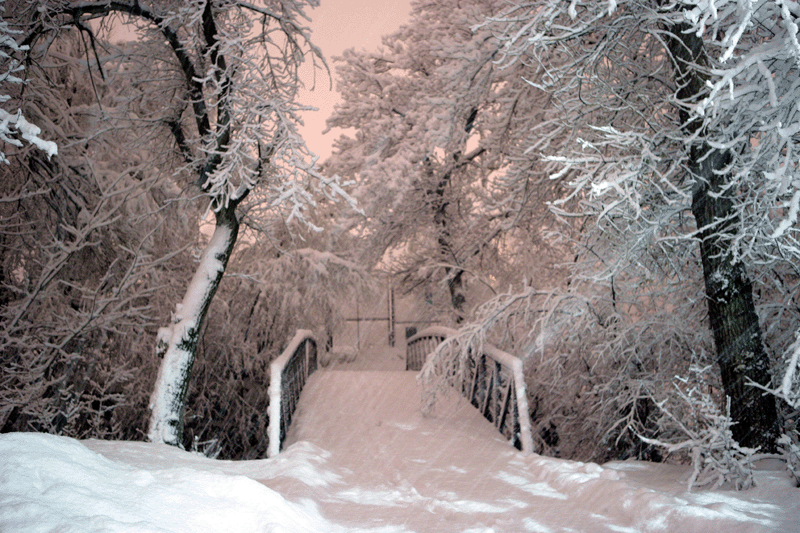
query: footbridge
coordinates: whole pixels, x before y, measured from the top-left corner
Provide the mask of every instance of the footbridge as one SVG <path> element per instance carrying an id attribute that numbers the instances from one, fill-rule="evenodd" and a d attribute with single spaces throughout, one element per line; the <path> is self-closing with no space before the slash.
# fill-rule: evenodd
<path id="1" fill-rule="evenodd" d="M 694 533 L 717 531 L 796 531 L 797 522 L 792 506 L 788 478 L 779 481 L 788 499 L 780 504 L 728 490 L 688 492 L 683 488 L 690 469 L 631 462 L 598 465 L 517 452 L 514 446 L 526 451 L 532 448 L 519 359 L 487 345 L 470 351 L 466 340 L 450 330 L 433 328 L 411 337 L 406 348 L 361 351 L 355 361 L 321 365 L 325 358 L 311 332 L 299 332 L 272 368 L 270 453 L 275 458 L 260 462 L 264 484 L 291 502 L 301 502 L 304 510 L 340 524 L 342 529 L 322 528 L 313 531 L 456 532 L 564 532 L 675 531 Z M 434 391 L 441 394 L 432 413 L 423 412 L 421 382 L 431 374 L 440 378 Z"/>
<path id="2" fill-rule="evenodd" d="M 269 457 L 279 455 L 285 445 L 300 440 L 317 440 L 321 446 L 334 446 L 337 439 L 350 447 L 359 434 L 352 426 L 368 431 L 385 424 L 393 427 L 406 429 L 419 426 L 422 394 L 419 376 L 422 369 L 425 378 L 437 379 L 460 398 L 460 405 L 466 405 L 492 426 L 497 436 L 523 452 L 531 452 L 533 448 L 525 385 L 523 378 L 521 360 L 490 345 L 484 345 L 479 349 L 462 350 L 456 331 L 441 327 L 430 327 L 407 339 L 404 361 L 398 370 L 357 370 L 320 368 L 319 345 L 312 331 L 300 329 L 282 354 L 271 363 L 269 419 Z M 450 401 L 449 407 L 435 407 L 447 411 L 440 423 L 452 426 L 455 438 L 463 438 L 464 425 L 453 419 L 454 413 L 464 411 Z M 423 425 L 431 432 L 430 424 L 437 418 L 429 418 Z M 426 366 L 426 362 L 435 352 L 438 357 Z M 446 364 L 453 358 L 460 358 L 457 365 Z M 468 418 L 475 416 L 468 413 L 459 415 Z M 424 438 L 420 437 L 414 441 L 424 443 Z"/>

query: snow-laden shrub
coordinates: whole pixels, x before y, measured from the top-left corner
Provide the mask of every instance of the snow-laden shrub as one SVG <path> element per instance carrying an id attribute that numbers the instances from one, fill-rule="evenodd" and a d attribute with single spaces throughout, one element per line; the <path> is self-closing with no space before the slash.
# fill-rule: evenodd
<path id="1" fill-rule="evenodd" d="M 675 389 L 677 398 L 683 403 L 681 411 L 673 411 L 666 401 L 658 404 L 662 412 L 682 432 L 682 436 L 674 442 L 667 443 L 660 440 L 640 437 L 643 441 L 662 447 L 670 454 L 687 454 L 692 464 L 692 472 L 687 482 L 688 488 L 710 486 L 717 488 L 726 483 L 738 490 L 745 490 L 754 486 L 752 466 L 756 449 L 740 446 L 733 436 L 731 429 L 733 423 L 730 416 L 730 401 L 728 397 L 725 412 L 720 409 L 716 399 L 708 392 L 704 377 L 709 371 L 709 367 L 701 368 L 694 366 L 690 371 L 700 379 L 676 377 Z"/>
<path id="2" fill-rule="evenodd" d="M 685 279 L 643 278 L 631 275 L 628 279 L 619 276 L 611 283 L 577 283 L 568 290 L 543 290 L 527 285 L 500 294 L 479 308 L 471 321 L 460 328 L 461 346 L 479 345 L 485 341 L 521 358 L 524 362 L 534 444 L 538 453 L 586 461 L 603 461 L 632 458 L 659 461 L 662 457 L 662 450 L 641 440 L 636 435 L 655 437 L 674 434 L 675 428 L 658 424 L 661 416 L 653 398 L 663 398 L 670 391 L 673 376 L 686 374 L 697 354 L 710 352 L 711 340 L 707 329 L 695 326 L 703 320 L 703 301 L 697 299 L 698 285 Z M 451 357 L 453 368 L 458 369 L 458 356 L 454 353 Z"/>

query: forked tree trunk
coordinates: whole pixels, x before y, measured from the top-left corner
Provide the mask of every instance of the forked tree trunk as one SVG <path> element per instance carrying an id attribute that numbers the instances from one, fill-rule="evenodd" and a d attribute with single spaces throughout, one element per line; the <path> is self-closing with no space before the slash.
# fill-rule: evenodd
<path id="1" fill-rule="evenodd" d="M 749 381 L 769 388 L 771 380 L 769 358 L 763 346 L 761 332 L 752 294 L 752 285 L 744 265 L 734 257 L 730 238 L 739 223 L 733 202 L 729 195 L 736 191 L 726 190 L 730 174 L 731 153 L 726 150 L 715 149 L 704 143 L 691 149 L 687 168 L 695 181 L 692 202 L 692 210 L 698 227 L 710 326 L 713 334 L 724 391 L 731 401 L 731 418 L 735 424 L 731 429 L 734 437 L 740 445 L 771 451 L 775 449 L 777 434 L 777 410 L 774 397 L 765 394 L 758 388 L 748 385 Z M 669 28 L 671 35 L 667 41 L 676 71 L 677 97 L 680 102 L 692 103 L 701 100 L 707 92 L 705 71 L 708 64 L 703 39 L 686 24 L 677 24 Z M 680 112 L 682 128 L 688 137 L 702 132 L 702 119 L 691 115 L 685 107 Z"/>
<path id="2" fill-rule="evenodd" d="M 157 355 L 163 358 L 150 403 L 151 412 L 148 435 L 149 441 L 179 446 L 182 442 L 184 424 L 183 419 L 186 394 L 198 343 L 200 330 L 234 247 L 238 233 L 238 224 L 234 208 L 228 208 L 217 213 L 215 230 L 203 254 L 183 299 L 177 306 L 171 325 L 158 331 Z"/>
<path id="3" fill-rule="evenodd" d="M 461 324 L 465 318 L 466 293 L 464 285 L 464 277 L 465 271 L 458 265 L 459 260 L 454 251 L 452 244 L 453 239 L 448 223 L 447 208 L 450 202 L 445 198 L 446 190 L 454 173 L 461 167 L 467 164 L 485 152 L 483 148 L 479 148 L 464 156 L 460 150 L 454 153 L 448 158 L 452 160 L 441 176 L 436 181 L 436 187 L 426 192 L 431 198 L 430 204 L 434 214 L 434 223 L 438 234 L 437 238 L 440 253 L 444 263 L 452 262 L 455 266 L 445 267 L 445 271 L 450 299 L 454 314 L 454 320 L 456 324 Z M 479 111 L 477 107 L 473 107 L 465 120 L 464 131 L 467 136 L 472 132 Z M 426 159 L 429 177 L 433 179 L 435 174 L 430 164 L 430 160 Z"/>

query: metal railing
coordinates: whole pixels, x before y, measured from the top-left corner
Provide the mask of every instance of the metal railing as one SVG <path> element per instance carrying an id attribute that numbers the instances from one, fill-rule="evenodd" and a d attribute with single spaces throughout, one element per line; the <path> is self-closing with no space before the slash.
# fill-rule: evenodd
<path id="1" fill-rule="evenodd" d="M 268 428 L 269 440 L 267 456 L 273 457 L 279 454 L 287 433 L 301 393 L 309 375 L 317 369 L 317 341 L 313 333 L 308 330 L 298 330 L 294 337 L 281 355 L 270 363 L 269 407 L 269 424 Z"/>
<path id="2" fill-rule="evenodd" d="M 447 338 L 456 334 L 455 330 L 445 327 L 433 326 L 425 329 L 407 339 L 406 354 L 406 370 L 420 371 L 424 366 L 427 356 L 435 350 L 437 346 Z"/>
<path id="3" fill-rule="evenodd" d="M 533 452 L 533 445 L 525 382 L 521 360 L 490 345 L 484 345 L 479 352 L 469 347 L 459 372 L 458 365 L 447 365 L 445 361 L 440 362 L 436 373 L 445 374 L 444 379 L 461 392 L 461 394 L 517 448 L 527 453 Z M 419 370 L 424 365 L 427 355 L 433 352 L 445 339 L 456 336 L 457 331 L 448 328 L 430 327 L 407 339 L 406 368 L 410 370 Z M 455 343 L 449 347 L 450 353 L 448 357 L 453 358 L 461 356 L 459 347 Z"/>

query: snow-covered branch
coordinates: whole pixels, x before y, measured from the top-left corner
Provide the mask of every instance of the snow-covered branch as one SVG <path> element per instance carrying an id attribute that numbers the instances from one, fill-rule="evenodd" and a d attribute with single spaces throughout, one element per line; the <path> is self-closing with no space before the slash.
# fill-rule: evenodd
<path id="1" fill-rule="evenodd" d="M 41 128 L 27 121 L 21 110 L 11 113 L 4 109 L 0 108 L 0 141 L 19 148 L 24 146 L 20 138 L 46 153 L 49 158 L 58 153 L 58 148 L 55 142 L 40 138 Z M 5 19 L 0 19 L 0 84 L 14 84 L 21 85 L 26 82 L 16 74 L 24 71 L 24 67 L 14 55 L 29 50 L 28 45 L 19 45 L 13 37 L 24 33 L 19 30 L 13 30 Z M 4 148 L 0 153 L 0 163 L 8 163 Z M 0 92 L 0 104 L 7 102 L 11 97 Z M 5 0 L 0 0 L 0 14 L 5 14 Z"/>

